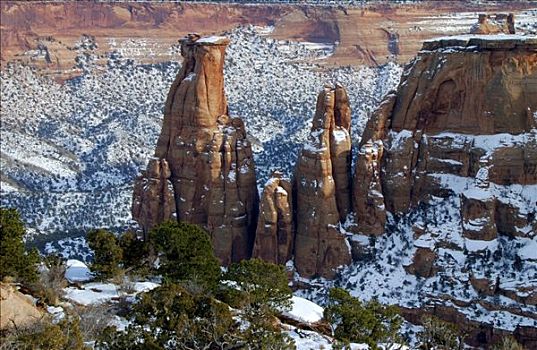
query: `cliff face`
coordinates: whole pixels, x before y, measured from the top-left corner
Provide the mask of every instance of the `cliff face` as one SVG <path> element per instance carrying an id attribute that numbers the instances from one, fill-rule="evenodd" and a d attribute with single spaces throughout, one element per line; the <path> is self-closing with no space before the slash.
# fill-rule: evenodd
<path id="1" fill-rule="evenodd" d="M 407 67 L 396 95 L 390 94 L 367 124 L 357 163 L 354 196 L 360 232 L 370 234 L 381 234 L 386 211 L 396 215 L 407 212 L 411 207 L 434 196 L 444 197 L 454 193 L 460 196 L 462 227 L 465 237 L 472 239 L 491 240 L 502 234 L 532 236 L 537 230 L 537 223 L 534 216 L 536 205 L 523 195 L 505 195 L 509 186 L 537 184 L 537 143 L 536 139 L 537 83 L 537 40 L 527 37 L 464 36 L 426 42 L 417 58 Z"/>
<path id="2" fill-rule="evenodd" d="M 309 277 L 319 275 L 330 277 L 334 275 L 333 268 L 350 263 L 350 253 L 345 237 L 338 231 L 338 223 L 345 218 L 350 209 L 350 180 L 351 142 L 349 133 L 350 125 L 350 109 L 345 89 L 339 85 L 335 87 L 328 86 L 318 95 L 316 110 L 310 135 L 298 160 L 295 178 L 297 197 L 297 213 L 296 217 L 297 229 L 295 245 L 295 262 L 297 270 L 302 276 Z"/>
<path id="3" fill-rule="evenodd" d="M 335 53 L 326 59 L 314 62 L 336 66 L 359 65 L 378 65 L 394 60 L 400 63 L 408 62 L 420 48 L 423 41 L 448 31 L 451 35 L 468 32 L 468 25 L 464 13 L 473 12 L 514 12 L 515 16 L 522 15 L 524 10 L 533 8 L 532 3 L 513 1 L 484 5 L 453 1 L 422 1 L 410 4 L 398 4 L 372 1 L 359 6 L 324 6 L 276 4 L 259 4 L 255 6 L 236 4 L 173 2 L 118 3 L 64 2 L 1 1 L 0 6 L 1 23 L 0 38 L 2 49 L 0 56 L 0 64 L 13 60 L 18 60 L 30 65 L 43 68 L 44 72 L 62 80 L 83 73 L 76 70 L 77 58 L 76 46 L 81 36 L 86 35 L 93 37 L 97 46 L 95 54 L 100 58 L 97 63 L 106 66 L 105 54 L 133 41 L 140 42 L 131 58 L 144 63 L 165 62 L 176 59 L 174 48 L 178 37 L 194 31 L 207 34 L 224 32 L 240 25 L 274 26 L 272 37 L 279 40 L 293 40 L 335 44 Z M 480 33 L 510 30 L 494 24 L 484 16 L 482 23 L 474 29 Z M 37 51 L 45 54 L 36 55 Z"/>
<path id="4" fill-rule="evenodd" d="M 165 107 L 162 131 L 158 141 L 155 154 L 157 158 L 166 160 L 170 168 L 169 180 L 173 187 L 177 217 L 181 221 L 202 225 L 211 233 L 215 252 L 223 264 L 248 258 L 250 255 L 256 221 L 257 192 L 253 158 L 250 144 L 247 140 L 244 125 L 241 119 L 227 117 L 227 105 L 224 93 L 223 67 L 226 47 L 230 40 L 223 37 L 200 38 L 194 34 L 181 41 L 181 50 L 184 62 L 169 92 Z M 135 193 L 135 200 L 143 203 L 143 199 L 137 198 Z M 140 223 L 144 223 L 144 218 L 137 217 Z M 152 220 L 151 224 L 159 223 Z"/>

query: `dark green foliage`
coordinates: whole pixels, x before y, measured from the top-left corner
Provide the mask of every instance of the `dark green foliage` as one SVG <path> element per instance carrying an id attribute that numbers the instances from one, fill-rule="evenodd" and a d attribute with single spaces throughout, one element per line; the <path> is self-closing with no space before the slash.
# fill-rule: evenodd
<path id="1" fill-rule="evenodd" d="M 166 284 L 152 291 L 142 294 L 138 301 L 135 305 L 131 317 L 132 323 L 124 333 L 108 329 L 104 332 L 98 343 L 98 348 L 107 349 L 211 349 L 229 348 L 231 344 L 239 345 L 244 343 L 227 305 L 205 295 L 193 295 L 179 284 Z"/>
<path id="2" fill-rule="evenodd" d="M 17 281 L 25 283 L 35 282 L 37 279 L 37 264 L 39 261 L 39 255 L 37 250 L 27 251 L 24 245 L 23 238 L 25 234 L 24 226 L 19 216 L 18 212 L 14 209 L 10 209 L 0 208 L 0 281 L 9 276 L 13 278 Z"/>
<path id="3" fill-rule="evenodd" d="M 195 225 L 173 222 L 169 221 L 158 226 L 150 232 L 150 238 L 155 250 L 159 253 L 160 265 L 158 272 L 167 280 L 171 282 L 190 282 L 201 286 L 205 289 L 212 290 L 216 288 L 220 275 L 220 266 L 218 260 L 214 255 L 209 235 L 202 229 Z"/>
<path id="4" fill-rule="evenodd" d="M 261 311 L 269 315 L 273 315 L 291 306 L 291 302 L 292 292 L 288 284 L 288 280 L 287 275 L 283 266 L 274 264 L 258 259 L 251 259 L 235 263 L 230 265 L 228 271 L 225 275 L 225 280 L 231 281 L 235 283 L 237 288 L 231 288 L 239 293 L 244 307 L 253 309 L 253 311 Z"/>
<path id="5" fill-rule="evenodd" d="M 123 253 L 116 236 L 112 233 L 102 229 L 90 231 L 87 238 L 89 246 L 94 252 L 94 260 L 91 267 L 93 271 L 97 273 L 100 278 L 112 278 L 119 274 L 120 270 L 121 270 L 119 265 L 121 262 Z"/>
<path id="6" fill-rule="evenodd" d="M 148 249 L 148 245 L 143 241 L 137 237 L 135 232 L 127 231 L 119 237 L 119 245 L 123 253 L 123 267 L 127 269 L 140 269 L 143 265 L 147 263 Z"/>
<path id="7" fill-rule="evenodd" d="M 433 349 L 438 350 L 446 350 L 463 349 L 463 344 L 462 337 L 457 327 L 450 323 L 441 320 L 433 316 L 424 316 L 422 320 L 423 331 L 418 334 L 418 339 L 421 344 L 419 348 L 429 350 Z"/>
<path id="8" fill-rule="evenodd" d="M 374 299 L 366 303 L 362 303 L 359 299 L 351 296 L 346 290 L 339 288 L 334 288 L 330 290 L 328 304 L 324 312 L 324 316 L 327 321 L 331 323 L 335 330 L 334 334 L 337 339 L 346 343 L 352 342 L 365 343 L 369 345 L 371 349 L 377 349 L 377 343 L 382 342 L 387 343 L 400 342 L 400 338 L 398 334 L 402 323 L 402 319 L 398 314 L 397 307 L 383 305 Z"/>
<path id="9" fill-rule="evenodd" d="M 224 278 L 229 283 L 224 297 L 242 310 L 242 318 L 248 322 L 249 326 L 244 332 L 244 336 L 251 349 L 290 349 L 294 348 L 292 340 L 280 331 L 276 321 L 275 316 L 290 307 L 292 294 L 284 267 L 258 259 L 251 259 L 231 264 Z"/>

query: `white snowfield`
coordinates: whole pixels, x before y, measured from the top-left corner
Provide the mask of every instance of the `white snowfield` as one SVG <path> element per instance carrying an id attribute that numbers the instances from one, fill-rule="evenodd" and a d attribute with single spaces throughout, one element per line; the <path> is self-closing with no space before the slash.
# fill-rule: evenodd
<path id="1" fill-rule="evenodd" d="M 65 278 L 70 282 L 85 282 L 90 280 L 94 277 L 90 270 L 86 264 L 78 260 L 73 259 L 69 259 L 66 263 L 66 267 Z"/>
<path id="2" fill-rule="evenodd" d="M 81 287 L 68 287 L 64 289 L 66 299 L 81 305 L 99 304 L 104 302 L 108 302 L 125 294 L 118 285 L 111 283 L 102 283 L 93 282 L 82 284 Z M 75 259 L 71 259 L 66 262 L 66 272 L 65 277 L 70 283 L 79 282 L 87 282 L 93 279 L 93 274 L 85 263 Z M 149 291 L 159 286 L 159 284 L 147 281 L 134 282 L 129 286 L 132 291 L 128 296 L 134 296 L 139 293 Z"/>
<path id="3" fill-rule="evenodd" d="M 296 321 L 307 323 L 314 323 L 320 321 L 323 317 L 324 308 L 323 308 L 315 303 L 301 297 L 293 296 L 292 299 L 292 307 L 290 311 L 283 312 L 283 316 L 284 315 Z"/>
<path id="4" fill-rule="evenodd" d="M 111 283 L 87 283 L 82 286 L 81 289 L 74 287 L 68 287 L 64 289 L 65 293 L 65 298 L 80 305 L 100 304 L 105 302 L 109 302 L 126 294 L 121 291 L 118 285 Z M 139 293 L 149 291 L 159 286 L 159 284 L 145 281 L 147 282 L 135 282 L 132 287 L 134 291 L 133 293 L 129 293 L 128 296 L 134 296 Z"/>

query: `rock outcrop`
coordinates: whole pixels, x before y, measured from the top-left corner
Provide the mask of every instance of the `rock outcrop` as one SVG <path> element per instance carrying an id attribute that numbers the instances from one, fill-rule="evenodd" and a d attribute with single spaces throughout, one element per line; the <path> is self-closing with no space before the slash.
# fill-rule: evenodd
<path id="1" fill-rule="evenodd" d="M 226 47 L 230 41 L 224 37 L 213 37 L 201 38 L 197 35 L 192 34 L 181 41 L 181 53 L 184 59 L 183 64 L 169 92 L 165 107 L 163 126 L 157 145 L 155 154 L 158 159 L 166 159 L 171 172 L 169 179 L 173 188 L 177 216 L 178 220 L 203 226 L 210 232 L 216 255 L 224 265 L 249 257 L 251 252 L 257 216 L 257 197 L 256 180 L 251 146 L 246 137 L 245 126 L 240 118 L 230 118 L 227 114 L 228 110 L 224 90 L 223 67 Z M 138 222 L 143 225 L 145 218 L 138 216 Z M 143 206 L 147 206 L 142 199 L 134 197 Z"/>
<path id="2" fill-rule="evenodd" d="M 489 240 L 503 233 L 531 236 L 537 227 L 535 213 L 537 206 L 527 193 L 500 195 L 509 191 L 508 185 L 537 185 L 537 138 L 536 134 L 537 108 L 537 38 L 519 36 L 493 37 L 468 35 L 425 42 L 421 54 L 406 68 L 396 96 L 390 93 L 367 124 L 357 161 L 354 188 L 354 208 L 357 213 L 358 231 L 370 235 L 382 234 L 386 211 L 399 216 L 418 203 L 429 199 L 431 195 L 442 197 L 455 194 L 461 197 L 462 230 L 466 238 Z"/>
<path id="3" fill-rule="evenodd" d="M 473 26 L 470 31 L 473 34 L 496 34 L 500 33 L 507 34 L 515 34 L 515 25 L 514 16 L 511 12 L 510 14 L 497 14 L 495 15 L 479 14 L 478 23 Z"/>
<path id="4" fill-rule="evenodd" d="M 351 168 L 350 109 L 346 91 L 341 85 L 335 87 L 327 86 L 318 96 L 316 109 L 310 134 L 299 157 L 295 177 L 295 182 L 297 197 L 297 209 L 296 220 L 297 228 L 295 244 L 295 265 L 298 272 L 305 277 L 320 275 L 326 277 L 333 277 L 335 267 L 350 263 L 350 249 L 344 235 L 338 229 L 339 222 L 345 219 L 350 210 L 351 198 Z"/>
<path id="5" fill-rule="evenodd" d="M 258 258 L 277 264 L 286 264 L 287 261 L 292 258 L 295 233 L 293 217 L 294 210 L 293 206 L 292 187 L 290 180 L 283 178 L 283 174 L 279 172 L 274 172 L 272 176 L 265 185 L 260 201 L 259 217 L 258 222 L 255 241 L 252 256 Z"/>
<path id="6" fill-rule="evenodd" d="M 42 319 L 43 314 L 32 302 L 32 297 L 28 295 L 23 294 L 15 289 L 12 285 L 1 283 L 0 286 L 0 330 L 4 330 L 12 328 L 23 328 Z"/>

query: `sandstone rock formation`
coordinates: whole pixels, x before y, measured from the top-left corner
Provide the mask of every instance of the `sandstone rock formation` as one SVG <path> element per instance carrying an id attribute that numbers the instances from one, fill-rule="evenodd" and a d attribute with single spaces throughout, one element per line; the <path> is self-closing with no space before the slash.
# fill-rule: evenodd
<path id="1" fill-rule="evenodd" d="M 346 92 L 342 86 L 338 85 L 336 87 L 326 86 L 318 96 L 315 116 L 309 137 L 299 157 L 295 177 L 297 200 L 297 211 L 296 218 L 297 228 L 295 244 L 295 264 L 298 272 L 305 277 L 320 275 L 331 278 L 334 274 L 334 268 L 350 262 L 350 249 L 345 238 L 338 230 L 338 223 L 346 217 L 350 210 L 351 185 L 350 174 L 351 157 L 350 122 L 350 110 Z"/>
<path id="2" fill-rule="evenodd" d="M 223 67 L 226 47 L 230 41 L 224 37 L 213 37 L 201 38 L 193 33 L 181 41 L 181 52 L 184 59 L 183 65 L 171 87 L 165 106 L 163 126 L 157 145 L 155 154 L 157 158 L 166 160 L 169 165 L 171 175 L 169 179 L 172 183 L 178 220 L 204 226 L 211 234 L 215 253 L 224 264 L 250 257 L 257 213 L 257 196 L 256 181 L 251 146 L 247 139 L 244 124 L 240 118 L 230 118 L 227 114 L 227 106 L 224 89 Z M 143 206 L 147 206 L 142 199 L 134 198 Z M 145 218 L 138 216 L 138 221 L 143 225 Z"/>
<path id="3" fill-rule="evenodd" d="M 272 176 L 265 185 L 260 201 L 259 216 L 254 246 L 252 256 L 258 258 L 277 264 L 286 264 L 287 261 L 292 258 L 295 229 L 294 231 L 292 187 L 290 180 L 283 178 L 282 172 L 274 172 Z"/>
<path id="4" fill-rule="evenodd" d="M 422 50 L 414 62 L 407 67 L 396 95 L 390 94 L 367 124 L 357 161 L 354 188 L 354 200 L 359 232 L 369 234 L 381 234 L 386 211 L 399 215 L 421 201 L 425 201 L 432 195 L 443 197 L 454 193 L 461 196 L 461 212 L 463 231 L 466 238 L 485 240 L 493 239 L 500 233 L 532 236 L 537 226 L 535 218 L 536 203 L 523 194 L 498 197 L 499 192 L 509 192 L 505 186 L 514 184 L 525 185 L 537 184 L 537 139 L 536 135 L 537 87 L 537 39 L 528 37 L 509 37 L 463 36 L 425 42 Z"/>
<path id="5" fill-rule="evenodd" d="M 396 95 L 390 93 L 368 122 L 360 146 L 354 178 L 353 197 L 358 233 L 369 235 L 383 234 L 387 215 L 402 217 L 412 209 L 415 215 L 425 205 L 441 198 L 452 200 L 455 204 L 450 215 L 460 216 L 460 227 L 445 227 L 445 231 L 460 237 L 456 240 L 439 240 L 433 228 L 430 232 L 426 220 L 443 220 L 442 216 L 424 218 L 423 224 L 413 223 L 415 251 L 405 271 L 428 279 L 446 266 L 437 265 L 440 252 L 447 247 L 463 253 L 469 246 L 473 254 L 485 253 L 490 242 L 502 236 L 533 238 L 537 232 L 535 189 L 537 170 L 537 42 L 536 38 L 510 37 L 464 36 L 427 42 L 420 54 L 406 69 Z"/>
<path id="6" fill-rule="evenodd" d="M 38 321 L 43 317 L 43 313 L 32 303 L 31 297 L 23 294 L 18 291 L 11 285 L 3 283 L 0 286 L 0 330 L 5 330 L 9 328 L 20 328 L 31 325 L 33 323 Z"/>
<path id="7" fill-rule="evenodd" d="M 514 16 L 511 12 L 510 14 L 497 14 L 495 15 L 479 14 L 478 23 L 471 28 L 470 32 L 473 34 L 496 34 L 500 33 L 507 34 L 515 34 L 515 25 Z"/>
<path id="8" fill-rule="evenodd" d="M 137 221 L 142 228 L 144 233 L 147 234 L 151 228 L 164 221 L 169 220 L 175 217 L 176 208 L 172 184 L 170 180 L 171 173 L 166 159 L 157 159 L 155 158 L 150 160 L 146 171 L 135 180 L 132 208 L 133 219 Z"/>

